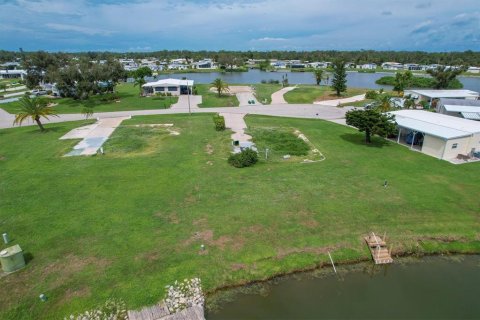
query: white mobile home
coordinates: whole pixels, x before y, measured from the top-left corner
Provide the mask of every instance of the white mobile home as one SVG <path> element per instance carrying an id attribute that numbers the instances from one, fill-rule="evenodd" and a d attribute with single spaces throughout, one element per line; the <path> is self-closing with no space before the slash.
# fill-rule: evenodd
<path id="1" fill-rule="evenodd" d="M 438 102 L 436 108 L 437 112 L 448 115 L 458 117 L 462 117 L 466 119 L 475 120 L 480 121 L 480 100 L 462 99 L 449 99 L 441 98 Z"/>
<path id="2" fill-rule="evenodd" d="M 402 110 L 391 112 L 395 117 L 398 129 L 397 143 L 407 144 L 410 148 L 418 150 L 428 155 L 441 159 L 451 161 L 458 158 L 467 158 L 480 151 L 480 122 L 450 116 L 421 110 Z"/>
<path id="3" fill-rule="evenodd" d="M 474 91 L 468 90 L 415 90 L 405 90 L 404 96 L 410 96 L 416 100 L 416 102 L 427 101 L 431 106 L 435 107 L 437 106 L 431 103 L 435 101 L 442 98 L 455 99 L 466 99 L 477 100 L 479 97 L 479 93 Z"/>
<path id="4" fill-rule="evenodd" d="M 153 82 L 148 82 L 142 86 L 144 95 L 169 94 L 174 96 L 178 96 L 184 94 L 192 94 L 192 88 L 194 84 L 194 80 L 167 79 L 163 79 Z"/>

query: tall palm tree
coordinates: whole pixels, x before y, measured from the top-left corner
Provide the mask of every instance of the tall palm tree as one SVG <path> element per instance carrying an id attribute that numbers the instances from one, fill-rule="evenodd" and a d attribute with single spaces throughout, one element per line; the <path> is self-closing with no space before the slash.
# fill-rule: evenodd
<path id="1" fill-rule="evenodd" d="M 314 71 L 314 75 L 316 82 L 317 85 L 320 85 L 323 78 L 323 73 L 325 72 L 321 69 L 317 69 Z"/>
<path id="2" fill-rule="evenodd" d="M 41 131 L 46 131 L 42 124 L 40 120 L 41 117 L 48 119 L 48 116 L 58 116 L 52 107 L 48 106 L 47 101 L 41 98 L 36 98 L 38 97 L 31 98 L 28 96 L 24 96 L 19 100 L 21 105 L 20 111 L 16 115 L 14 120 L 14 124 L 20 125 L 26 120 L 30 118 L 37 123 Z"/>
<path id="3" fill-rule="evenodd" d="M 229 88 L 227 83 L 225 82 L 220 78 L 216 78 L 212 83 L 213 87 L 217 90 L 218 94 L 219 98 L 223 92 L 229 92 Z"/>
<path id="4" fill-rule="evenodd" d="M 139 86 L 140 93 L 139 93 L 141 96 L 142 92 L 142 87 L 146 82 L 144 78 L 142 77 L 138 77 L 136 78 L 135 78 L 134 82 L 134 86 Z"/>

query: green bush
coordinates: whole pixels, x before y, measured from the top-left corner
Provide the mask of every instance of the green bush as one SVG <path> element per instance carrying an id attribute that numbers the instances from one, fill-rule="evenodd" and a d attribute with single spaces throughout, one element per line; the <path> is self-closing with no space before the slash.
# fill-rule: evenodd
<path id="1" fill-rule="evenodd" d="M 374 90 L 370 90 L 366 92 L 365 97 L 367 99 L 376 99 L 378 95 L 378 93 Z"/>
<path id="2" fill-rule="evenodd" d="M 243 150 L 239 153 L 233 154 L 228 158 L 228 163 L 235 167 L 239 168 L 248 167 L 254 165 L 258 160 L 258 155 L 256 151 L 252 150 L 249 148 Z"/>
<path id="3" fill-rule="evenodd" d="M 215 125 L 215 129 L 218 131 L 222 131 L 225 130 L 225 121 L 224 117 L 217 114 L 217 115 L 214 116 L 213 119 Z"/>

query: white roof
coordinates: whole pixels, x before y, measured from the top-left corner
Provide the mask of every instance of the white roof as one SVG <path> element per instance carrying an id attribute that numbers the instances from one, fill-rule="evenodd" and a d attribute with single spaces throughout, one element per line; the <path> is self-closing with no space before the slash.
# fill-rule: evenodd
<path id="1" fill-rule="evenodd" d="M 477 106 L 459 105 L 443 105 L 446 111 L 451 112 L 480 112 L 480 106 L 476 107 Z"/>
<path id="2" fill-rule="evenodd" d="M 427 134 L 445 139 L 449 139 L 467 136 L 477 133 L 480 133 L 480 122 L 426 111 L 418 110 L 402 110 L 391 112 L 395 116 L 395 120 L 399 126 Z"/>
<path id="3" fill-rule="evenodd" d="M 461 112 L 462 116 L 466 119 L 476 120 L 480 120 L 480 112 Z"/>
<path id="4" fill-rule="evenodd" d="M 163 79 L 153 82 L 149 82 L 143 85 L 142 87 L 147 87 L 166 86 L 193 86 L 194 82 L 194 80 L 189 80 L 173 79 L 169 78 L 171 79 Z"/>
<path id="5" fill-rule="evenodd" d="M 18 70 L 0 70 L 0 74 L 24 74 L 28 73 L 24 70 L 16 69 Z"/>
<path id="6" fill-rule="evenodd" d="M 471 98 L 478 97 L 479 93 L 474 91 L 468 90 L 408 90 L 404 91 L 408 94 L 409 93 L 413 93 L 419 95 L 425 96 L 431 98 L 467 98 L 467 97 Z"/>

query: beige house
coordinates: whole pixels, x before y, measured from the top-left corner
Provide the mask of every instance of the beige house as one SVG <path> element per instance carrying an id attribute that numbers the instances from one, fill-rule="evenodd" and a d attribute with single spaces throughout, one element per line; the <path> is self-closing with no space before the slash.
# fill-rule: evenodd
<path id="1" fill-rule="evenodd" d="M 395 117 L 398 128 L 397 142 L 408 146 L 428 155 L 441 159 L 450 161 L 458 158 L 473 157 L 480 152 L 480 122 L 442 114 L 419 110 L 402 110 L 391 112 Z"/>

